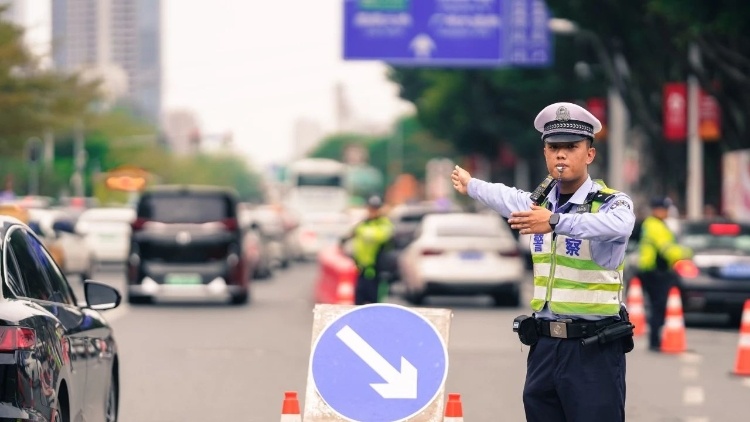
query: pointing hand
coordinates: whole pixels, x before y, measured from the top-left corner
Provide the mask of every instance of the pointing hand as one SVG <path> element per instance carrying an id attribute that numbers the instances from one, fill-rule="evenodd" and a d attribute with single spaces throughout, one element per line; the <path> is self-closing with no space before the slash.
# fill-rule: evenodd
<path id="1" fill-rule="evenodd" d="M 456 165 L 451 175 L 451 179 L 453 186 L 459 193 L 463 194 L 467 194 L 467 190 L 469 181 L 471 180 L 471 176 L 469 172 L 457 165 Z"/>

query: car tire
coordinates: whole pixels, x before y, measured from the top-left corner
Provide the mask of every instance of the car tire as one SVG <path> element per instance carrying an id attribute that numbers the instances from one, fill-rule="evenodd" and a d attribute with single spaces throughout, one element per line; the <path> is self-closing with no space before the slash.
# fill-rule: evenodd
<path id="1" fill-rule="evenodd" d="M 152 298 L 148 296 L 144 296 L 128 295 L 128 301 L 130 304 L 137 305 L 141 305 L 150 304 L 153 302 Z"/>
<path id="2" fill-rule="evenodd" d="M 248 303 L 249 301 L 249 292 L 245 291 L 246 292 L 237 293 L 232 295 L 231 298 L 230 303 L 233 305 L 243 305 Z"/>
<path id="3" fill-rule="evenodd" d="M 424 303 L 426 296 L 423 292 L 406 292 L 405 297 L 406 301 L 413 305 L 421 305 Z"/>
<path id="4" fill-rule="evenodd" d="M 111 381 L 110 390 L 107 395 L 107 401 L 105 404 L 105 422 L 116 422 L 118 418 L 119 400 L 119 381 L 118 376 L 115 369 L 113 369 L 112 377 Z"/>
<path id="5" fill-rule="evenodd" d="M 520 293 L 517 285 L 512 292 L 499 294 L 493 294 L 492 297 L 494 301 L 494 305 L 498 307 L 519 307 L 521 301 L 520 297 Z"/>

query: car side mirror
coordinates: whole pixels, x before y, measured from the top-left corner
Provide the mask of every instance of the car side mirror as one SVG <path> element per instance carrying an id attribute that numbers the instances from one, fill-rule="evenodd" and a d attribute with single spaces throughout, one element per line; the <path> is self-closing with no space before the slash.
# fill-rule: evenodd
<path id="1" fill-rule="evenodd" d="M 121 296 L 118 290 L 106 284 L 89 280 L 84 281 L 84 293 L 86 302 L 88 307 L 95 310 L 103 310 L 112 309 L 118 306 L 121 301 Z"/>

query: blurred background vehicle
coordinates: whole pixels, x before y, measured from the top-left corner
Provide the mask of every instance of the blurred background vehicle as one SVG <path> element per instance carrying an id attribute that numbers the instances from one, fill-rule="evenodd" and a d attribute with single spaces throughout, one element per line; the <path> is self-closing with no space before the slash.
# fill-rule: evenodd
<path id="1" fill-rule="evenodd" d="M 425 215 L 416 231 L 414 240 L 404 250 L 398 259 L 406 298 L 412 304 L 421 304 L 426 297 L 432 295 L 490 295 L 497 306 L 519 306 L 521 298 L 520 286 L 525 276 L 524 264 L 519 252 L 518 245 L 507 224 L 498 216 L 475 213 L 439 213 Z"/>
<path id="2" fill-rule="evenodd" d="M 7 217 L 0 217 L 0 255 L 5 266 L 0 274 L 2 285 L 2 298 L 0 302 L 0 333 L 3 361 L 0 377 L 3 387 L 0 391 L 0 400 L 3 404 L 2 415 L 17 420 L 69 421 L 77 419 L 84 420 L 117 421 L 119 401 L 119 374 L 118 351 L 112 328 L 99 311 L 118 307 L 121 297 L 114 287 L 86 280 L 83 285 L 84 301 L 79 302 L 64 275 L 29 227 Z"/>
<path id="3" fill-rule="evenodd" d="M 130 247 L 130 241 L 131 225 L 135 219 L 136 214 L 134 209 L 130 207 L 98 207 L 87 209 L 80 214 L 75 226 L 76 232 L 83 236 L 96 263 L 109 263 L 122 264 L 126 261 Z"/>
<path id="4" fill-rule="evenodd" d="M 93 251 L 82 234 L 75 229 L 77 215 L 61 209 L 37 209 L 33 208 L 28 210 L 29 216 L 29 224 L 48 249 L 54 251 L 57 256 L 56 261 L 66 275 L 76 274 L 83 280 L 91 278 L 96 266 L 96 262 Z"/>
<path id="5" fill-rule="evenodd" d="M 272 276 L 275 268 L 274 265 L 273 253 L 269 247 L 269 243 L 265 241 L 259 225 L 254 218 L 252 209 L 241 205 L 238 209 L 238 220 L 240 225 L 242 236 L 242 249 L 243 253 L 246 258 L 248 267 L 248 274 L 251 279 L 265 279 Z"/>
<path id="6" fill-rule="evenodd" d="M 234 190 L 213 186 L 183 185 L 162 185 L 149 188 L 141 195 L 136 208 L 136 218 L 132 225 L 131 246 L 127 267 L 128 289 L 128 300 L 132 303 L 149 303 L 153 299 L 168 298 L 228 299 L 233 304 L 245 304 L 249 297 L 249 281 L 247 260 L 242 250 L 243 244 L 237 213 L 237 198 Z"/>
<path id="7" fill-rule="evenodd" d="M 400 281 L 399 257 L 407 246 L 414 241 L 417 230 L 423 219 L 426 215 L 436 213 L 461 212 L 462 208 L 456 204 L 445 205 L 431 201 L 421 201 L 423 202 L 401 204 L 390 209 L 387 215 L 393 224 L 394 231 L 392 240 L 384 249 L 378 261 L 378 266 L 381 272 L 385 273 L 391 283 Z"/>
<path id="8" fill-rule="evenodd" d="M 681 245 L 692 248 L 694 255 L 692 261 L 680 261 L 675 264 L 675 269 L 679 276 L 684 312 L 718 313 L 728 314 L 731 324 L 737 326 L 741 320 L 744 302 L 750 298 L 750 224 L 730 222 L 702 221 L 686 221 L 681 224 L 678 241 Z"/>

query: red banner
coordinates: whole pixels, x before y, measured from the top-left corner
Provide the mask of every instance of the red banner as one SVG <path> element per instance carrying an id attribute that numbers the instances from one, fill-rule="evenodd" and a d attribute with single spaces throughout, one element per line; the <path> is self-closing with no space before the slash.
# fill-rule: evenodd
<path id="1" fill-rule="evenodd" d="M 664 85 L 663 92 L 663 135 L 666 140 L 676 142 L 684 142 L 687 136 L 687 88 L 686 83 L 668 83 Z"/>
<path id="2" fill-rule="evenodd" d="M 721 136 L 721 114 L 720 107 L 717 100 L 712 96 L 701 90 L 700 94 L 699 109 L 699 135 L 702 140 L 707 141 L 717 141 Z"/>

